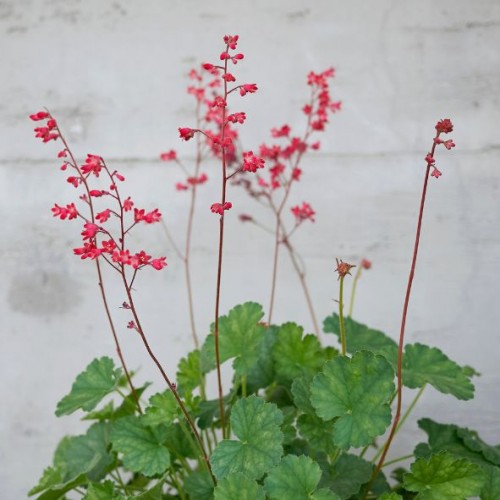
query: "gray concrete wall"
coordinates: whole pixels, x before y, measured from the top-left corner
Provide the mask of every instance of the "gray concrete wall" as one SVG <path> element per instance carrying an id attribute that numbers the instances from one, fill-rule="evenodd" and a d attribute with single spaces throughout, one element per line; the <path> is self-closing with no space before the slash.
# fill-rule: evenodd
<path id="1" fill-rule="evenodd" d="M 192 103 L 185 91 L 187 70 L 199 62 L 215 59 L 221 50 L 221 35 L 238 32 L 246 59 L 236 68 L 242 79 L 258 83 L 260 91 L 243 102 L 249 118 L 241 134 L 248 150 L 267 138 L 269 128 L 287 122 L 299 128 L 304 121 L 299 109 L 306 94 L 305 73 L 335 65 L 337 72 L 333 94 L 344 103 L 322 140 L 323 150 L 303 162 L 304 176 L 292 199 L 311 201 L 317 212 L 317 222 L 298 232 L 296 242 L 305 259 L 314 302 L 321 319 L 334 309 L 338 291 L 333 260 L 338 256 L 349 262 L 367 256 L 374 266 L 361 280 L 355 314 L 360 320 L 397 336 L 412 246 L 424 165 L 437 118 L 451 117 L 457 149 L 437 155 L 442 177 L 431 182 L 420 255 L 408 321 L 408 339 L 441 347 L 452 359 L 479 369 L 476 400 L 464 404 L 428 389 L 416 413 L 477 428 L 485 439 L 500 443 L 500 391 L 498 382 L 500 241 L 499 174 L 500 3 L 493 0 L 350 1 L 329 0 L 239 1 L 150 0 L 146 1 L 13 0 L 0 2 L 0 192 L 2 277 L 0 287 L 2 405 L 0 411 L 1 441 L 0 498 L 20 500 L 37 480 L 62 435 L 82 429 L 77 415 L 56 420 L 54 407 L 73 379 L 93 357 L 114 354 L 91 263 L 74 258 L 71 249 L 79 243 L 78 226 L 51 218 L 53 202 L 69 202 L 73 193 L 54 159 L 55 145 L 44 146 L 34 139 L 27 115 L 46 105 L 57 117 L 81 159 L 88 153 L 100 154 L 129 178 L 125 188 L 139 203 L 162 210 L 172 232 L 182 238 L 186 215 L 186 197 L 172 189 L 181 176 L 173 165 L 158 162 L 158 152 L 174 147 L 189 157 L 194 150 L 177 139 L 177 127 L 191 124 Z M 137 286 L 139 306 L 153 347 L 171 375 L 179 358 L 191 348 L 181 265 L 158 225 L 138 233 L 138 242 L 157 254 L 167 254 L 170 266 L 161 273 L 143 272 Z M 273 242 L 255 228 L 238 224 L 235 213 L 254 211 L 254 205 L 239 192 L 230 193 L 235 208 L 228 217 L 222 312 L 241 301 L 254 299 L 267 307 Z M 200 193 L 200 209 L 196 221 L 193 256 L 198 326 L 205 332 L 212 318 L 215 272 L 217 219 L 207 209 L 217 198 L 218 183 L 210 182 Z M 294 320 L 312 328 L 297 281 L 285 256 L 281 262 L 275 321 Z M 140 368 L 139 380 L 154 379 L 162 387 L 137 338 L 126 329 L 119 290 L 110 282 L 109 289 L 129 364 Z M 407 453 L 421 437 L 414 420 L 408 423 L 408 434 L 396 442 L 394 453 Z M 215 177 L 215 165 L 206 168 Z"/>

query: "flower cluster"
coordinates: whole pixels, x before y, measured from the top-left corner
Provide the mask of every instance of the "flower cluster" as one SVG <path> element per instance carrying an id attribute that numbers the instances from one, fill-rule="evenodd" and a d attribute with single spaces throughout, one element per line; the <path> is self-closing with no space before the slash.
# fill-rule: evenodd
<path id="1" fill-rule="evenodd" d="M 101 257 L 119 272 L 124 272 L 124 265 L 130 266 L 135 270 L 148 266 L 158 270 L 166 266 L 166 257 L 160 257 L 154 259 L 143 250 L 135 253 L 126 248 L 126 236 L 135 225 L 141 222 L 148 224 L 159 222 L 162 214 L 156 209 L 148 212 L 144 209 L 134 208 L 134 204 L 130 197 L 122 200 L 116 183 L 125 181 L 125 177 L 117 171 L 110 171 L 102 157 L 92 154 L 88 154 L 83 164 L 78 165 L 69 149 L 65 140 L 61 134 L 56 121 L 46 110 L 30 115 L 32 121 L 46 121 L 46 127 L 35 127 L 35 136 L 41 138 L 43 142 L 61 139 L 65 148 L 57 153 L 57 158 L 65 158 L 61 170 L 70 169 L 71 173 L 67 178 L 67 182 L 76 188 L 83 188 L 84 193 L 79 196 L 80 200 L 87 205 L 88 215 L 78 209 L 74 202 L 63 206 L 56 203 L 51 209 L 53 216 L 63 220 L 81 219 L 83 223 L 81 234 L 83 245 L 73 249 L 73 253 L 83 259 L 96 259 Z M 109 190 L 97 189 L 92 188 L 93 178 L 98 178 L 104 173 L 109 182 Z M 95 204 L 95 198 L 104 198 L 113 203 L 114 207 L 108 206 L 98 212 Z M 104 225 L 113 217 L 119 219 L 121 229 L 117 232 Z M 126 212 L 132 212 L 133 208 L 133 220 L 127 223 L 125 216 Z"/>
<path id="2" fill-rule="evenodd" d="M 431 177 L 439 178 L 442 174 L 435 165 L 434 151 L 436 146 L 443 145 L 447 150 L 451 150 L 456 144 L 450 139 L 446 140 L 442 140 L 440 137 L 441 134 L 447 134 L 453 132 L 453 125 L 450 119 L 444 119 L 437 122 L 435 127 L 436 131 L 436 135 L 433 141 L 433 147 L 431 151 L 426 155 L 425 160 L 429 168 L 433 167 L 432 168 Z"/>
<path id="3" fill-rule="evenodd" d="M 295 217 L 296 223 L 297 225 L 301 223 L 306 220 L 310 220 L 311 222 L 315 222 L 315 212 L 312 208 L 309 203 L 303 202 L 301 206 L 298 205 L 291 208 L 291 211 Z"/>

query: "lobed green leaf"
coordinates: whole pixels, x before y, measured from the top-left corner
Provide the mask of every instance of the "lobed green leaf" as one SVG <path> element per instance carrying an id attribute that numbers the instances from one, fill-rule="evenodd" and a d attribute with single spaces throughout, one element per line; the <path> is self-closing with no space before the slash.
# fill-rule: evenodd
<path id="1" fill-rule="evenodd" d="M 123 465 L 132 471 L 141 473 L 148 477 L 165 472 L 170 467 L 170 454 L 164 443 L 166 435 L 164 428 L 160 427 L 154 428 L 150 428 L 144 425 L 140 419 L 136 417 L 129 416 L 120 419 L 115 422 L 111 435 L 112 448 L 123 455 Z"/>
<path id="2" fill-rule="evenodd" d="M 280 464 L 270 471 L 264 482 L 265 489 L 268 495 L 271 500 L 284 500 L 293 498 L 295 500 L 310 500 L 311 498 L 326 499 L 332 500 L 338 497 L 332 492 L 327 490 L 323 490 L 315 497 L 317 487 L 321 477 L 321 470 L 318 464 L 308 457 L 302 456 L 287 455 L 283 459 Z"/>
<path id="3" fill-rule="evenodd" d="M 395 371 L 397 362 L 398 346 L 396 342 L 384 333 L 378 330 L 372 329 L 365 325 L 357 322 L 349 318 L 344 318 L 344 322 L 346 337 L 346 346 L 347 352 L 353 354 L 358 351 L 366 350 L 382 356 L 386 358 Z M 324 320 L 323 327 L 325 333 L 334 333 L 340 338 L 340 324 L 338 314 L 334 313 Z"/>
<path id="4" fill-rule="evenodd" d="M 344 449 L 363 446 L 370 444 L 376 436 L 381 435 L 390 424 L 391 418 L 390 401 L 395 389 L 393 380 L 394 376 L 393 370 L 384 357 L 375 355 L 367 351 L 360 351 L 355 353 L 352 359 L 345 357 L 338 357 L 327 362 L 323 368 L 322 372 L 315 377 L 311 385 L 311 402 L 319 416 L 326 421 L 331 420 L 335 418 L 333 440 L 337 446 Z"/>
<path id="5" fill-rule="evenodd" d="M 237 375 L 242 376 L 247 375 L 258 361 L 260 350 L 260 345 L 263 339 L 265 327 L 259 323 L 264 315 L 261 305 L 252 302 L 248 302 L 237 306 L 230 310 L 227 316 L 219 317 L 219 354 L 221 363 L 234 357 L 233 367 Z M 201 358 L 201 363 L 206 372 L 215 368 L 215 357 L 214 334 L 210 333 L 207 337 L 202 347 Z"/>
<path id="6" fill-rule="evenodd" d="M 309 334 L 303 337 L 303 328 L 294 323 L 285 323 L 279 327 L 276 341 L 274 345 L 272 354 L 274 361 L 277 378 L 282 381 L 290 383 L 296 378 L 304 375 L 309 376 L 313 376 L 319 371 L 326 360 L 325 356 L 316 335 Z"/>
<path id="7" fill-rule="evenodd" d="M 443 452 L 432 456 L 427 460 L 421 458 L 411 465 L 411 472 L 404 477 L 404 486 L 407 490 L 419 493 L 419 500 L 458 500 L 479 494 L 485 482 L 485 475 L 481 468 L 465 459 L 456 458 L 447 452 Z"/>
<path id="8" fill-rule="evenodd" d="M 242 473 L 238 473 L 237 472 L 229 475 L 220 481 L 218 483 L 214 491 L 214 500 L 265 500 L 265 496 L 264 489 L 254 480 L 250 479 Z"/>
<path id="9" fill-rule="evenodd" d="M 214 450 L 210 458 L 213 472 L 217 479 L 221 479 L 235 472 L 240 472 L 252 479 L 259 479 L 274 465 L 278 463 L 283 452 L 282 446 L 283 434 L 279 428 L 283 420 L 283 414 L 274 404 L 265 402 L 262 398 L 253 395 L 247 398 L 240 399 L 233 407 L 230 419 L 233 432 L 239 440 L 222 440 Z"/>
<path id="10" fill-rule="evenodd" d="M 465 400 L 472 399 L 474 395 L 474 387 L 463 368 L 451 360 L 437 348 L 432 348 L 422 344 L 417 343 L 406 345 L 403 360 L 403 381 L 404 385 L 410 388 L 419 388 L 427 384 L 429 384 L 439 391 L 446 394 L 451 394 L 461 400 Z"/>
<path id="11" fill-rule="evenodd" d="M 86 411 L 93 410 L 102 399 L 117 388 L 120 379 L 121 369 L 116 369 L 112 359 L 108 357 L 102 357 L 91 362 L 84 371 L 77 376 L 69 394 L 62 398 L 57 405 L 56 416 L 68 415 L 79 409 Z"/>

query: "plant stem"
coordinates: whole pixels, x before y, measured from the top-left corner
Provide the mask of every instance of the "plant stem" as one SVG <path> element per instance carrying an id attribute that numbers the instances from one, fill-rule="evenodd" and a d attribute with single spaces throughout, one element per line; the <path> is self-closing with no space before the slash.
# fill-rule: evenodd
<path id="1" fill-rule="evenodd" d="M 339 302 L 338 300 L 339 308 L 339 317 L 340 329 L 341 345 L 342 355 L 345 356 L 346 354 L 346 341 L 345 328 L 343 312 L 343 295 L 344 275 L 339 277 L 340 282 L 339 289 Z"/>
<path id="2" fill-rule="evenodd" d="M 124 267 L 121 274 L 132 314 L 134 318 L 136 329 L 139 334 L 146 349 L 150 357 L 158 369 L 177 402 L 177 403 L 190 427 L 195 437 L 203 458 L 205 465 L 213 480 L 214 484 L 216 484 L 211 468 L 207 454 L 204 447 L 203 442 L 197 430 L 193 420 L 189 414 L 183 402 L 179 396 L 176 387 L 172 383 L 163 368 L 161 364 L 154 354 L 148 342 L 141 325 L 133 299 L 131 290 L 126 280 Z"/>
<path id="3" fill-rule="evenodd" d="M 397 434 L 413 410 L 424 391 L 426 384 L 422 387 L 421 387 L 400 420 L 396 430 L 396 434 Z M 377 452 L 371 460 L 373 464 L 379 457 L 385 448 L 387 443 L 384 444 Z"/>
<path id="4" fill-rule="evenodd" d="M 214 340 L 216 364 L 218 391 L 218 399 L 223 439 L 226 435 L 225 424 L 225 418 L 221 369 L 219 346 L 219 314 L 221 287 L 222 267 L 224 232 L 224 209 L 219 220 L 219 233 L 218 256 L 217 276 L 216 285 L 215 313 L 214 326 Z M 222 158 L 222 164 L 221 207 L 226 203 L 226 195 L 227 179 L 226 148 L 224 144 L 225 137 L 226 117 L 226 107 L 222 107 L 222 123 L 221 136 Z M 223 99 L 227 102 L 228 91 L 226 78 L 224 81 L 224 95 Z M 227 58 L 224 62 L 224 74 L 227 74 Z M 226 45 L 226 52 L 230 48 Z"/>
<path id="5" fill-rule="evenodd" d="M 349 306 L 348 317 L 351 318 L 352 316 L 354 303 L 357 284 L 358 281 L 360 277 L 362 269 L 362 265 L 359 265 L 355 275 L 354 278 L 351 293 L 350 301 Z"/>
<path id="6" fill-rule="evenodd" d="M 106 314 L 115 345 L 115 348 L 128 383 L 139 413 L 143 413 L 139 400 L 123 355 L 122 353 L 120 344 L 112 318 L 106 296 L 99 259 L 97 257 L 95 260 L 98 279 L 98 284 Z M 95 223 L 95 217 L 93 204 L 89 186 L 85 177 L 81 171 L 71 150 L 66 140 L 58 126 L 57 125 L 56 129 L 63 144 L 70 157 L 73 167 L 78 173 L 87 193 L 89 207 L 91 214 L 91 219 L 92 223 Z"/>
<path id="7" fill-rule="evenodd" d="M 308 286 L 305 278 L 305 274 L 304 270 L 300 266 L 295 251 L 287 236 L 284 240 L 285 247 L 287 248 L 293 266 L 299 278 L 301 285 L 306 301 L 313 325 L 315 334 L 318 336 L 320 331 L 317 320 L 310 294 Z"/>
<path id="8" fill-rule="evenodd" d="M 395 459 L 385 462 L 383 467 L 386 467 L 395 463 L 397 463 L 401 461 L 409 459 L 414 457 L 414 453 L 399 457 Z"/>
<path id="9" fill-rule="evenodd" d="M 366 490 L 367 492 L 378 475 L 383 465 L 393 439 L 397 430 L 401 414 L 402 404 L 402 389 L 403 385 L 402 376 L 402 366 L 404 339 L 407 314 L 416 265 L 423 217 L 424 208 L 431 165 L 428 163 L 425 171 L 423 187 L 421 197 L 412 261 L 408 280 L 403 309 L 400 332 L 398 347 L 397 374 L 397 403 L 396 412 L 390 432 L 389 436 L 385 445 L 381 456 Z M 435 140 L 430 153 L 433 157 L 436 145 Z"/>

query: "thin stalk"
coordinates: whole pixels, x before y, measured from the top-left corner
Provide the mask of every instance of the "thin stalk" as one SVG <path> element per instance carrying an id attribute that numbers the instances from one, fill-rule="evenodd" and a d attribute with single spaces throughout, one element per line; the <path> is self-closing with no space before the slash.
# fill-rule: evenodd
<path id="1" fill-rule="evenodd" d="M 400 462 L 407 459 L 414 458 L 414 453 L 399 457 L 395 459 L 388 461 L 384 463 L 383 467 L 386 467 L 392 465 L 392 464 Z"/>
<path id="2" fill-rule="evenodd" d="M 340 276 L 339 295 L 339 302 L 338 300 L 339 308 L 339 315 L 340 331 L 341 343 L 342 355 L 345 356 L 346 354 L 346 341 L 345 328 L 343 310 L 343 294 L 344 276 Z"/>
<path id="3" fill-rule="evenodd" d="M 139 413 L 142 413 L 142 409 L 140 405 L 139 399 L 124 358 L 109 307 L 106 294 L 104 287 L 101 269 L 99 260 L 97 257 L 95 261 L 98 278 L 98 285 L 108 321 L 115 345 L 116 351 L 123 369 L 133 397 Z M 57 131 L 66 151 L 68 152 L 73 166 L 77 171 L 87 193 L 88 203 L 91 214 L 91 219 L 92 223 L 95 223 L 95 215 L 89 186 L 85 177 L 78 166 L 78 164 L 66 140 L 58 126 L 56 126 Z"/>
<path id="4" fill-rule="evenodd" d="M 219 345 L 219 313 L 221 289 L 222 267 L 224 232 L 224 210 L 222 210 L 219 221 L 218 265 L 217 270 L 214 328 L 214 341 L 216 364 L 218 391 L 218 400 L 221 423 L 222 433 L 223 439 L 225 436 L 225 427 L 226 423 L 224 410 L 222 381 Z M 222 107 L 222 123 L 221 136 L 222 158 L 221 200 L 221 207 L 226 203 L 227 174 L 226 153 L 226 148 L 224 144 L 225 137 L 226 115 L 226 107 Z M 227 101 L 228 92 L 226 79 L 224 79 L 224 101 Z M 227 58 L 224 62 L 224 74 L 227 74 Z M 226 51 L 230 48 L 226 45 Z"/>
<path id="5" fill-rule="evenodd" d="M 139 334 L 146 349 L 150 357 L 160 372 L 164 380 L 171 391 L 175 399 L 194 435 L 201 452 L 205 465 L 212 478 L 215 485 L 216 483 L 215 478 L 213 475 L 207 453 L 206 453 L 203 442 L 197 430 L 193 420 L 189 414 L 183 402 L 179 396 L 176 387 L 170 380 L 159 361 L 154 354 L 149 344 L 142 328 L 132 296 L 131 290 L 126 280 L 125 271 L 123 268 L 122 276 L 124 285 L 132 314 L 133 314 L 136 330 Z"/>
<path id="6" fill-rule="evenodd" d="M 402 389 L 403 385 L 402 376 L 402 365 L 404 341 L 406 321 L 407 314 L 416 265 L 421 232 L 424 209 L 431 164 L 427 162 L 421 198 L 412 261 L 408 280 L 403 309 L 400 332 L 398 347 L 397 374 L 397 403 L 396 412 L 388 439 L 385 445 L 381 456 L 374 471 L 371 479 L 365 491 L 365 497 L 382 468 L 391 444 L 397 430 L 401 415 L 402 403 Z M 434 140 L 430 155 L 434 156 L 436 141 Z M 436 139 L 440 136 L 438 131 Z"/>
<path id="7" fill-rule="evenodd" d="M 352 287 L 350 301 L 349 305 L 348 316 L 346 316 L 350 318 L 352 317 L 353 309 L 355 298 L 357 283 L 361 275 L 362 269 L 362 265 L 359 265 L 359 266 L 355 274 Z"/>
<path id="8" fill-rule="evenodd" d="M 282 225 L 281 215 L 291 190 L 292 182 L 291 178 L 285 185 L 285 193 L 278 208 L 275 207 L 270 196 L 269 199 L 270 204 L 275 214 L 276 220 L 275 229 L 274 233 L 275 237 L 273 262 L 271 286 L 270 303 L 267 323 L 271 324 L 275 297 L 277 278 L 277 270 L 279 254 L 279 247 L 282 240 L 280 236 L 281 232 L 280 230 Z M 308 114 L 306 129 L 302 141 L 305 143 L 311 134 L 311 114 Z M 304 151 L 300 151 L 292 165 L 292 169 L 298 167 L 304 153 Z M 313 89 L 312 91 L 310 101 L 311 107 L 314 102 L 315 95 Z"/>
<path id="9" fill-rule="evenodd" d="M 411 413 L 422 395 L 426 385 L 423 385 L 419 390 L 401 418 L 398 425 L 396 430 L 396 434 L 400 430 Z M 387 445 L 387 441 L 377 452 L 371 460 L 372 463 L 376 462 L 379 457 Z"/>
<path id="10" fill-rule="evenodd" d="M 305 277 L 305 273 L 300 266 L 294 249 L 287 236 L 283 242 L 289 253 L 290 258 L 293 266 L 299 278 L 301 285 L 306 301 L 313 325 L 315 334 L 318 336 L 320 331 L 309 290 Z"/>

